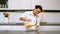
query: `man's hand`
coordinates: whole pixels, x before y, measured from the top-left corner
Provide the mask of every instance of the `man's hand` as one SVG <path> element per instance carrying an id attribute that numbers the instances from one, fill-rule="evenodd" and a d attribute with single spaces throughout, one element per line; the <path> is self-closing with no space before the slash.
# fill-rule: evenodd
<path id="1" fill-rule="evenodd" d="M 26 19 L 26 22 L 31 22 L 31 20 L 30 19 Z"/>
<path id="2" fill-rule="evenodd" d="M 36 32 L 36 34 L 39 34 L 39 25 L 35 24 Z"/>

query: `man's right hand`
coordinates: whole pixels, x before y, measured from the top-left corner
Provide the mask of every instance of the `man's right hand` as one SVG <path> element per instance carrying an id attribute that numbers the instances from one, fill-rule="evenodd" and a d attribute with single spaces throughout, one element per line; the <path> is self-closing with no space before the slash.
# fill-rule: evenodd
<path id="1" fill-rule="evenodd" d="M 26 19 L 26 22 L 31 22 L 31 20 L 30 19 Z"/>

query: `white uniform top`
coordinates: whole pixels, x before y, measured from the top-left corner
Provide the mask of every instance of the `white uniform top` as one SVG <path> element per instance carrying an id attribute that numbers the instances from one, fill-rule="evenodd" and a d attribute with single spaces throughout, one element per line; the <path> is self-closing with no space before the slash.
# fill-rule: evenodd
<path id="1" fill-rule="evenodd" d="M 24 13 L 19 17 L 23 17 L 31 20 L 32 21 L 28 23 L 33 24 L 35 24 L 37 21 L 37 25 L 40 25 L 41 17 L 42 15 L 41 14 L 37 15 L 37 17 L 33 15 L 33 12 L 31 11 L 29 11 Z M 26 25 L 28 22 L 25 22 Z"/>

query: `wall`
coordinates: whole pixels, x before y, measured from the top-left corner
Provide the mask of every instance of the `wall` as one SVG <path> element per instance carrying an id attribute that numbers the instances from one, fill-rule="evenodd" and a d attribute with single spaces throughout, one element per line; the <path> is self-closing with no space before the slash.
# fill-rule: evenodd
<path id="1" fill-rule="evenodd" d="M 60 24 L 60 12 L 54 13 L 48 12 L 44 12 L 43 16 L 45 17 L 43 17 L 44 21 L 48 22 L 48 24 Z M 10 13 L 9 22 L 12 23 L 20 23 L 19 16 L 20 18 L 20 15 L 24 12 L 7 12 Z M 6 21 L 4 16 L 3 15 L 4 12 L 0 12 L 0 24 L 1 22 L 4 23 Z"/>
<path id="2" fill-rule="evenodd" d="M 48 24 L 60 24 L 60 12 L 47 12 L 42 15 L 44 15 L 44 19 L 47 23 L 48 21 Z"/>
<path id="3" fill-rule="evenodd" d="M 43 9 L 48 10 L 60 10 L 60 3 L 59 5 L 60 1 L 60 0 L 41 0 L 40 5 L 44 6 L 43 7 Z"/>
<path id="4" fill-rule="evenodd" d="M 8 0 L 8 8 L 11 9 L 34 9 L 34 6 L 38 4 L 38 5 L 42 5 L 44 10 L 60 10 L 60 3 L 59 5 L 60 1 L 60 0 Z"/>
<path id="5" fill-rule="evenodd" d="M 8 6 L 8 9 L 33 9 L 36 4 L 42 5 L 44 10 L 60 10 L 60 3 L 59 5 L 60 1 L 60 0 L 37 0 L 39 1 L 33 0 L 8 0 L 8 4 L 7 2 Z M 60 24 L 60 12 L 58 13 L 44 13 L 44 19 L 47 23 L 48 21 L 48 24 L 58 24 L 56 23 Z M 11 14 L 9 20 L 10 23 L 20 23 L 19 18 L 19 17 L 21 14 L 22 13 L 14 12 L 8 12 Z M 10 26 L 12 25 L 8 26 L 9 25 L 4 26 L 6 25 L 2 26 L 0 24 L 0 30 L 20 30 L 24 27 L 17 26 L 13 25 L 15 26 Z M 60 26 L 52 26 L 52 28 L 48 26 L 43 26 L 42 25 L 41 30 L 54 30 L 55 31 L 60 29 Z M 6 21 L 3 15 L 2 16 L 3 12 L 0 12 L 0 23 L 4 23 Z M 24 29 L 23 28 L 23 30 L 24 30 Z"/>

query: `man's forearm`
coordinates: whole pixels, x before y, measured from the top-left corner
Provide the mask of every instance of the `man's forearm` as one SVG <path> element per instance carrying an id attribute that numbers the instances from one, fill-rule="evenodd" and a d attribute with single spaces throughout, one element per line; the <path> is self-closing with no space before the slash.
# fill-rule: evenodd
<path id="1" fill-rule="evenodd" d="M 20 20 L 28 22 L 31 22 L 31 20 L 26 18 L 20 17 Z"/>
<path id="2" fill-rule="evenodd" d="M 25 21 L 26 21 L 26 18 L 20 17 L 20 20 Z"/>

